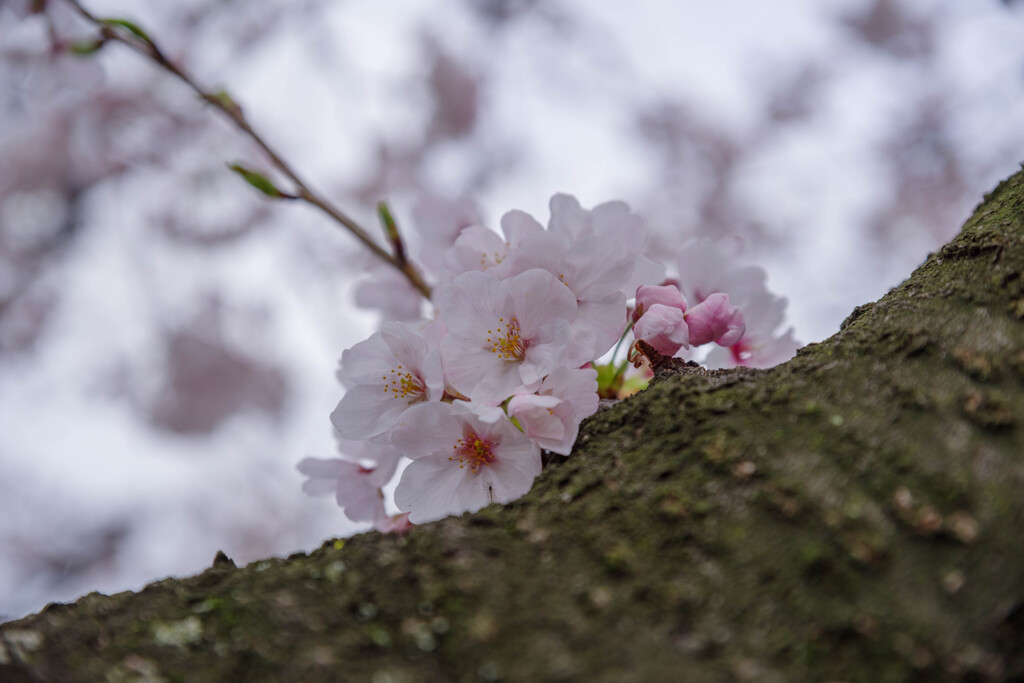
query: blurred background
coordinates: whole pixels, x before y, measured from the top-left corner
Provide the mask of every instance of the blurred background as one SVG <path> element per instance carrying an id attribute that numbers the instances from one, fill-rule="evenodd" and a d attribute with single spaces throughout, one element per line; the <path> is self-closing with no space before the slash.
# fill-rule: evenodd
<path id="1" fill-rule="evenodd" d="M 573 192 L 585 206 L 623 198 L 649 219 L 653 253 L 669 257 L 682 241 L 698 235 L 742 241 L 744 260 L 767 268 L 770 289 L 789 298 L 789 320 L 804 343 L 829 337 L 853 307 L 884 294 L 956 231 L 985 193 L 1024 162 L 1024 3 L 992 0 L 777 0 L 773 3 L 585 0 L 180 0 L 144 3 L 85 0 L 95 14 L 135 19 L 207 88 L 226 87 L 250 120 L 320 192 L 375 231 L 373 204 L 385 197 L 408 232 L 413 203 L 421 196 L 472 200 L 492 227 L 505 210 L 523 208 L 545 222 L 551 194 Z M 295 465 L 302 457 L 334 454 L 328 416 L 342 393 L 333 376 L 339 353 L 374 330 L 378 315 L 354 308 L 352 294 L 369 262 L 351 237 L 305 206 L 266 202 L 225 169 L 225 161 L 272 169 L 246 140 L 175 80 L 122 46 L 110 45 L 86 59 L 68 54 L 68 42 L 95 35 L 58 0 L 32 15 L 33 0 L 0 0 L 0 619 L 11 619 L 87 592 L 133 590 L 158 577 L 201 571 L 220 548 L 239 563 L 316 547 L 324 538 L 356 531 L 330 499 L 305 498 Z"/>

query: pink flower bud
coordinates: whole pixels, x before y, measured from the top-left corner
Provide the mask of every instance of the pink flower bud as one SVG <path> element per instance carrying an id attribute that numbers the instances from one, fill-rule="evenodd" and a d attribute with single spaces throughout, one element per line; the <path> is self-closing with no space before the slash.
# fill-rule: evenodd
<path id="1" fill-rule="evenodd" d="M 730 304 L 729 295 L 721 293 L 713 293 L 702 302 L 685 313 L 686 324 L 689 329 L 689 342 L 695 346 L 715 342 L 722 346 L 731 346 L 741 339 L 745 331 L 745 324 L 741 310 Z"/>
<path id="2" fill-rule="evenodd" d="M 673 356 L 682 347 L 689 347 L 689 332 L 683 312 L 678 308 L 656 303 L 647 308 L 632 330 L 636 338 L 645 340 L 649 343 L 660 353 L 667 356 Z"/>
<path id="3" fill-rule="evenodd" d="M 687 308 L 687 303 L 677 288 L 672 284 L 660 286 L 639 286 L 636 293 L 636 312 L 633 320 L 637 320 L 652 306 L 656 304 L 678 309 L 684 313 Z"/>

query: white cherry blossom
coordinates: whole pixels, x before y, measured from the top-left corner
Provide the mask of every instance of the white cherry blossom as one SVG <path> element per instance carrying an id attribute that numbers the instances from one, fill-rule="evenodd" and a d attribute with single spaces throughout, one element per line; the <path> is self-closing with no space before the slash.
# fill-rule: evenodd
<path id="1" fill-rule="evenodd" d="M 610 239 L 588 234 L 574 243 L 564 237 L 548 231 L 533 234 L 525 238 L 510 258 L 512 272 L 516 273 L 535 268 L 542 268 L 558 278 L 576 297 L 578 309 L 571 326 L 574 342 L 565 365 L 578 366 L 604 354 L 619 338 L 625 323 L 626 299 L 620 290 L 628 281 L 634 269 L 635 255 L 617 247 Z"/>
<path id="2" fill-rule="evenodd" d="M 443 403 L 423 404 L 407 411 L 394 431 L 392 441 L 402 454 L 414 460 L 403 473 L 394 496 L 399 509 L 409 514 L 409 521 L 417 524 L 437 520 L 449 515 L 476 511 L 491 503 L 508 503 L 527 493 L 541 470 L 540 448 L 507 420 L 484 422 L 457 401 L 453 404 Z"/>
<path id="3" fill-rule="evenodd" d="M 647 244 L 647 226 L 643 218 L 631 211 L 629 205 L 621 201 L 606 202 L 589 210 L 583 209 L 574 196 L 563 194 L 555 194 L 549 203 L 551 215 L 548 226 L 549 231 L 574 243 L 592 234 L 614 245 L 615 252 L 623 251 L 634 257 L 634 267 L 628 281 L 621 287 L 624 296 L 632 296 L 638 286 L 663 281 L 666 267 L 644 255 L 643 251 Z"/>
<path id="4" fill-rule="evenodd" d="M 485 227 L 479 226 L 472 226 L 462 230 L 451 249 L 446 253 L 445 264 L 453 276 L 472 271 L 487 271 L 503 280 L 511 274 L 506 259 L 527 236 L 544 231 L 543 227 L 525 212 L 516 210 L 506 213 L 501 220 L 502 236 Z"/>
<path id="5" fill-rule="evenodd" d="M 332 422 L 342 437 L 353 440 L 384 438 L 405 410 L 417 403 L 440 400 L 444 392 L 444 379 L 438 350 L 431 350 L 427 341 L 408 326 L 393 322 L 384 324 L 381 330 L 343 353 L 340 372 L 341 380 L 350 387 L 331 415 Z"/>
<path id="6" fill-rule="evenodd" d="M 679 272 L 678 287 L 686 300 L 694 304 L 699 304 L 716 292 L 729 294 L 732 304 L 743 309 L 758 293 L 766 291 L 766 273 L 761 267 L 738 264 L 741 245 L 729 240 L 714 242 L 707 240 L 696 240 L 685 245 L 679 253 L 677 261 Z"/>
<path id="7" fill-rule="evenodd" d="M 521 386 L 537 382 L 564 363 L 570 342 L 570 323 L 576 316 L 577 304 L 574 296 L 560 281 L 545 270 L 533 269 L 503 281 L 488 273 L 467 271 L 437 294 L 441 317 L 450 332 L 440 346 L 447 378 L 457 391 L 474 399 L 505 399 Z"/>
<path id="8" fill-rule="evenodd" d="M 387 444 L 374 444 L 367 442 L 354 442 L 338 439 L 339 448 L 345 457 L 329 459 L 305 458 L 297 466 L 298 470 L 309 478 L 303 484 L 303 491 L 312 496 L 333 495 L 347 518 L 354 522 L 372 522 L 377 529 L 383 531 L 396 530 L 402 523 L 387 514 L 381 489 L 394 477 L 401 455 L 395 448 Z"/>

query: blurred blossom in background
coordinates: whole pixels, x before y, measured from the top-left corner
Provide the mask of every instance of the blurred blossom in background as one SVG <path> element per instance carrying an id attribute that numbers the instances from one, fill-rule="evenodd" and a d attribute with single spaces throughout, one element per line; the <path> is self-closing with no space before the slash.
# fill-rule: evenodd
<path id="1" fill-rule="evenodd" d="M 191 0 L 141 3 L 86 1 L 95 14 L 135 19 L 207 88 L 226 87 L 257 129 L 320 191 L 372 229 L 374 202 L 387 198 L 408 234 L 417 199 L 469 199 L 493 227 L 506 209 L 522 208 L 546 222 L 548 198 L 557 191 L 574 193 L 585 206 L 622 198 L 647 217 L 653 234 L 647 253 L 667 261 L 688 238 L 709 237 L 742 245 L 744 260 L 767 268 L 770 289 L 789 297 L 789 320 L 802 342 L 818 341 L 834 333 L 854 306 L 878 298 L 953 234 L 984 194 L 1024 159 L 1024 3 L 989 0 L 786 0 L 772 3 L 581 0 L 443 0 L 437 1 Z M 304 457 L 334 455 L 329 415 L 342 393 L 333 376 L 339 353 L 373 331 L 378 316 L 353 306 L 354 293 L 371 262 L 350 237 L 307 207 L 267 202 L 225 169 L 225 161 L 272 168 L 246 140 L 172 78 L 117 44 L 86 58 L 68 55 L 67 44 L 94 34 L 58 0 L 49 0 L 46 15 L 31 14 L 32 0 L 0 0 L 0 618 L 14 618 L 87 592 L 135 589 L 158 577 L 201 571 L 221 548 L 239 563 L 316 547 L 324 538 L 356 531 L 331 500 L 306 498 L 295 464 Z"/>

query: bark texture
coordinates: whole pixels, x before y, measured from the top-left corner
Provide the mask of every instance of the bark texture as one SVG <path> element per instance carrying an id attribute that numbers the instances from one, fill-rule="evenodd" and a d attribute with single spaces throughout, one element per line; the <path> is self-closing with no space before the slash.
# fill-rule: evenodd
<path id="1" fill-rule="evenodd" d="M 301 681 L 657 681 L 852 681 L 1024 680 L 1024 173 L 1017 173 L 988 196 L 958 236 L 879 302 L 858 307 L 834 336 L 770 371 L 662 371 L 648 390 L 587 420 L 573 456 L 548 465 L 530 495 L 510 505 L 413 529 L 402 537 L 372 533 L 327 543 L 312 554 L 257 562 L 239 570 L 224 560 L 196 577 L 156 582 L 138 593 L 94 594 L 0 627 L 0 681 Z"/>

